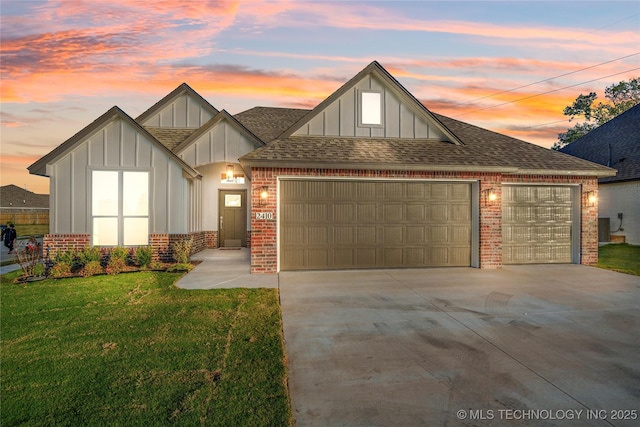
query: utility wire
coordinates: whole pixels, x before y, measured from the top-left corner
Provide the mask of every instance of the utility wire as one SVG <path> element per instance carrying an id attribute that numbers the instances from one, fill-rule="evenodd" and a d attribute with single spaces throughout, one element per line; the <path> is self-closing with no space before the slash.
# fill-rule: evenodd
<path id="1" fill-rule="evenodd" d="M 570 88 L 597 81 L 612 77 L 618 75 L 638 70 L 640 70 L 640 67 L 636 68 L 617 73 L 583 82 L 549 91 L 506 102 L 470 111 L 454 116 L 452 117 L 454 118 L 458 117 L 472 113 L 489 109 L 529 99 L 548 94 L 564 90 Z"/>
<path id="2" fill-rule="evenodd" d="M 457 104 L 455 105 L 465 105 L 480 100 L 496 96 L 502 94 L 512 92 L 516 90 L 524 88 L 553 80 L 559 78 L 594 68 L 607 64 L 631 57 L 635 56 L 640 55 L 640 51 L 632 54 L 618 58 L 598 64 L 587 67 L 577 70 L 573 71 L 532 83 L 521 86 L 511 89 L 503 91 L 488 95 L 465 102 Z"/>
<path id="3" fill-rule="evenodd" d="M 528 129 L 545 126 L 553 124 L 561 123 L 570 121 L 568 120 L 570 119 L 565 119 L 557 121 L 547 123 L 530 126 L 521 128 L 519 129 Z"/>

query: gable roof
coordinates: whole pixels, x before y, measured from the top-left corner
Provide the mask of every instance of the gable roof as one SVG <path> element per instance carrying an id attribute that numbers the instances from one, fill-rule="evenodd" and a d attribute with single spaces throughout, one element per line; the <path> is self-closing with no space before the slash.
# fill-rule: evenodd
<path id="1" fill-rule="evenodd" d="M 350 168 L 370 170 L 472 171 L 479 172 L 498 172 L 510 174 L 525 174 L 583 176 L 610 176 L 616 172 L 612 169 L 570 156 L 437 114 L 431 113 L 462 143 L 457 145 L 452 143 L 425 139 L 401 139 L 344 137 L 300 136 L 280 138 L 242 157 L 240 161 L 248 166 L 275 167 L 315 167 L 337 169 Z"/>
<path id="2" fill-rule="evenodd" d="M 152 106 L 135 119 L 137 122 L 142 123 L 147 119 L 152 116 L 180 96 L 186 93 L 198 100 L 200 104 L 214 115 L 218 113 L 218 110 L 214 107 L 186 83 L 183 83 Z"/>
<path id="3" fill-rule="evenodd" d="M 604 165 L 609 166 L 617 170 L 617 175 L 613 177 L 607 177 L 600 179 L 600 183 L 607 183 L 634 180 L 640 180 L 640 104 L 639 104 L 598 127 L 590 132 L 559 150 L 564 153 Z"/>
<path id="4" fill-rule="evenodd" d="M 126 122 L 139 132 L 146 136 L 152 143 L 156 145 L 172 159 L 177 162 L 188 175 L 192 178 L 200 177 L 199 172 L 194 169 L 161 143 L 141 125 L 116 106 L 114 106 L 101 116 L 50 152 L 34 163 L 27 168 L 31 174 L 47 176 L 46 165 L 54 162 L 72 150 L 81 143 L 108 123 L 116 119 L 120 119 Z"/>
<path id="5" fill-rule="evenodd" d="M 263 141 L 267 143 L 273 140 L 312 110 L 300 109 L 258 106 L 237 114 L 234 117 L 255 135 Z"/>
<path id="6" fill-rule="evenodd" d="M 222 110 L 201 127 L 194 132 L 172 150 L 177 154 L 183 151 L 202 135 L 210 130 L 217 124 L 223 121 L 227 121 L 240 132 L 244 134 L 252 140 L 256 146 L 264 146 L 265 143 L 225 110 Z"/>
<path id="7" fill-rule="evenodd" d="M 446 126 L 405 88 L 385 69 L 377 61 L 373 61 L 366 67 L 313 109 L 278 136 L 278 138 L 289 138 L 306 123 L 324 111 L 328 107 L 337 100 L 344 94 L 355 87 L 366 75 L 373 74 L 381 80 L 398 95 L 405 105 L 413 109 L 415 112 L 434 124 L 436 128 L 449 138 L 451 143 L 461 146 L 462 142 Z"/>
<path id="8" fill-rule="evenodd" d="M 49 208 L 49 194 L 37 194 L 12 184 L 0 187 L 0 206 L 4 207 L 23 208 Z"/>
<path id="9" fill-rule="evenodd" d="M 170 150 L 174 151 L 174 149 L 192 135 L 197 129 L 189 129 L 167 128 L 143 126 L 145 129 Z"/>

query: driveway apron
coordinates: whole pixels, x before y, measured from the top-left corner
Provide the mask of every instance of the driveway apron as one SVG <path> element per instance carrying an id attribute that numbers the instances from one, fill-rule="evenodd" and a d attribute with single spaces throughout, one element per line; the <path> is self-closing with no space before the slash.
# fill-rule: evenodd
<path id="1" fill-rule="evenodd" d="M 297 426 L 483 426 L 487 425 L 637 426 L 640 408 L 640 277 L 575 265 L 540 265 L 532 266 L 510 266 L 496 271 L 466 268 L 444 269 L 300 272 L 280 272 L 280 289 L 292 404 Z"/>

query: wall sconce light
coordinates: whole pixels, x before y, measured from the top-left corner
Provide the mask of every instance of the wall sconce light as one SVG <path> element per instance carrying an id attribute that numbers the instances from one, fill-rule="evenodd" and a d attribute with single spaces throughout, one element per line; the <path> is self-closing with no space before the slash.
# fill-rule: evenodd
<path id="1" fill-rule="evenodd" d="M 234 166 L 233 164 L 229 164 L 226 168 L 226 179 L 230 181 L 233 180 L 234 176 Z"/>
<path id="2" fill-rule="evenodd" d="M 261 188 L 260 195 L 260 199 L 262 204 L 266 204 L 268 199 L 269 194 L 268 191 L 268 186 L 262 186 Z"/>
<path id="3" fill-rule="evenodd" d="M 596 194 L 595 191 L 591 191 L 587 192 L 587 205 L 591 207 L 596 206 L 598 199 Z"/>
<path id="4" fill-rule="evenodd" d="M 492 189 L 488 189 L 483 191 L 483 192 L 485 195 L 485 196 L 487 203 L 493 204 L 497 199 L 498 197 L 496 192 Z"/>

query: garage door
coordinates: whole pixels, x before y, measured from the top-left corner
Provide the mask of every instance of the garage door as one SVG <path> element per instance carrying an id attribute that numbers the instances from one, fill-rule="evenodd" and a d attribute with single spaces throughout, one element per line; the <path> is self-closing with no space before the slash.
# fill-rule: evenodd
<path id="1" fill-rule="evenodd" d="M 550 263 L 572 263 L 572 192 L 571 187 L 540 186 L 503 186 L 503 214 L 502 218 L 503 228 L 503 264 Z"/>
<path id="2" fill-rule="evenodd" d="M 469 266 L 471 255 L 471 185 L 467 183 L 359 181 L 322 181 L 282 180 L 280 186 L 280 270 L 344 269 L 367 268 L 458 266 Z"/>

